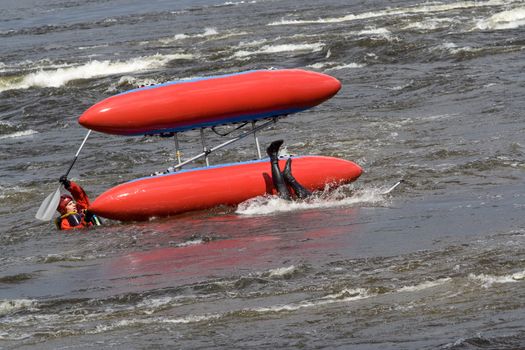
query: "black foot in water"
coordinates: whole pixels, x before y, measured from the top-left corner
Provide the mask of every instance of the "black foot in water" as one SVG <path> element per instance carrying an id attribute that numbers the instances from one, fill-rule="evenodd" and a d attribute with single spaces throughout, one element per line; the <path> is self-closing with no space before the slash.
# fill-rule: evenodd
<path id="1" fill-rule="evenodd" d="M 278 155 L 279 149 L 284 142 L 283 140 L 276 140 L 271 143 L 266 150 L 267 153 L 270 158 L 274 158 L 276 159 Z"/>
<path id="2" fill-rule="evenodd" d="M 303 199 L 308 198 L 311 194 L 311 192 L 305 188 L 296 180 L 292 174 L 291 170 L 292 158 L 288 158 L 283 172 L 282 173 L 285 180 L 293 189 L 298 198 Z"/>
<path id="3" fill-rule="evenodd" d="M 286 162 L 285 167 L 282 173 L 283 173 L 284 179 L 288 181 L 293 178 L 291 171 L 291 168 L 292 158 L 288 158 Z"/>

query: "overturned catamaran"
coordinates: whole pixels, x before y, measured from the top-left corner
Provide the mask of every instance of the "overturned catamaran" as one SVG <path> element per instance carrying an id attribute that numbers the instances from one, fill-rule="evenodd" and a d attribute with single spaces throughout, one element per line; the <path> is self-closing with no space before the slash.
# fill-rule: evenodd
<path id="1" fill-rule="evenodd" d="M 92 106 L 80 116 L 79 123 L 89 129 L 109 134 L 126 135 L 151 135 L 174 136 L 178 162 L 168 173 L 138 179 L 116 186 L 101 194 L 88 209 L 99 216 L 122 221 L 133 221 L 173 215 L 189 211 L 206 209 L 221 205 L 235 205 L 253 197 L 274 193 L 269 162 L 261 159 L 253 161 L 209 166 L 208 155 L 214 151 L 265 128 L 278 121 L 282 117 L 314 107 L 335 95 L 341 87 L 339 80 L 324 74 L 297 69 L 285 70 L 260 70 L 228 75 L 174 82 L 134 90 L 110 97 Z M 353 162 L 332 157 L 312 156 L 294 157 L 294 177 L 309 191 L 321 190 L 327 186 L 344 184 L 354 181 L 361 175 L 362 169 Z M 232 123 L 251 123 L 251 130 L 218 146 L 211 148 L 205 146 L 202 129 Z M 203 153 L 184 161 L 179 156 L 177 133 L 200 128 L 203 145 Z M 185 165 L 204 156 L 207 167 L 179 170 Z M 255 137 L 259 159 L 261 155 L 258 141 Z M 264 123 L 256 125 L 259 120 Z"/>

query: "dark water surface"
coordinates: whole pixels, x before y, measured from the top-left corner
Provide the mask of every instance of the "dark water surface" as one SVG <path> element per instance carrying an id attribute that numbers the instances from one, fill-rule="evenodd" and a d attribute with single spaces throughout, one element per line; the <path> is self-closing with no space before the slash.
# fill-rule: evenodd
<path id="1" fill-rule="evenodd" d="M 21 1 L 3 0 L 0 19 L 0 349 L 176 348 L 279 349 L 513 349 L 525 347 L 525 233 L 524 229 L 525 127 L 525 1 L 302 1 L 247 0 L 243 1 Z M 64 234 L 32 218 L 42 200 L 59 186 L 57 180 L 67 169 L 86 132 L 75 121 L 84 110 L 101 99 L 146 84 L 274 67 L 310 69 L 337 77 L 344 86 L 334 98 L 312 110 L 288 118 L 259 135 L 262 145 L 283 137 L 289 153 L 336 156 L 358 162 L 366 171 L 356 183 L 305 203 L 286 203 L 274 198 L 258 198 L 234 208 L 221 208 L 142 223 L 109 222 L 94 230 Z M 173 139 L 111 136 L 93 133 L 71 174 L 93 198 L 115 184 L 162 170 L 175 163 Z M 256 155 L 249 139 L 211 156 L 212 164 L 251 159 Z M 199 152 L 201 146 L 197 131 L 180 135 L 185 157 Z M 380 193 L 403 177 L 407 182 L 387 196 Z M 206 133 L 211 145 L 222 141 L 210 131 Z"/>

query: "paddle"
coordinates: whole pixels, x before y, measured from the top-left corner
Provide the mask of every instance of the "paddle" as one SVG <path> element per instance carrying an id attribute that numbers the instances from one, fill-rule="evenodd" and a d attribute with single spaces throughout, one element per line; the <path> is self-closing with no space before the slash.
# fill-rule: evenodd
<path id="1" fill-rule="evenodd" d="M 402 183 L 405 181 L 403 179 L 401 180 L 396 183 L 391 187 L 387 190 L 382 193 L 381 194 L 381 195 L 385 195 L 390 193 L 391 192 L 396 188 Z"/>
<path id="2" fill-rule="evenodd" d="M 40 206 L 35 216 L 36 219 L 44 221 L 49 221 L 53 216 L 58 206 L 60 199 L 60 185 L 55 191 L 46 197 Z M 81 150 L 86 142 L 92 130 L 89 130 L 86 135 L 75 156 L 69 168 L 64 176 L 67 178 L 77 159 Z"/>

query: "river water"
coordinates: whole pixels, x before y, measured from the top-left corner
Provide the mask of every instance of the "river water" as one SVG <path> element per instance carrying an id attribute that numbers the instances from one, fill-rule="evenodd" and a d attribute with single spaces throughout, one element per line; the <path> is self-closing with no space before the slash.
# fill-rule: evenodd
<path id="1" fill-rule="evenodd" d="M 149 349 L 153 348 L 212 349 L 512 349 L 525 347 L 525 247 L 523 183 L 525 179 L 525 1 L 481 0 L 314 1 L 266 0 L 139 1 L 107 0 L 69 1 L 3 0 L 0 16 L 0 349 Z M 336 97 L 313 109 L 287 118 L 259 135 L 262 145 L 283 137 L 287 153 L 335 156 L 354 161 L 365 169 L 358 182 L 304 203 L 286 203 L 274 198 L 257 198 L 233 208 L 221 207 L 206 211 L 137 223 L 106 222 L 103 227 L 66 234 L 33 218 L 42 200 L 57 188 L 59 176 L 65 173 L 86 132 L 77 122 L 78 116 L 91 105 L 111 95 L 143 85 L 271 67 L 307 69 L 333 75 L 344 85 Z M 175 162 L 173 139 L 121 137 L 92 133 L 70 176 L 94 198 L 113 185 L 165 169 Z M 254 142 L 247 140 L 211 155 L 211 164 L 254 159 Z M 200 152 L 199 133 L 189 131 L 180 137 L 184 157 Z M 381 193 L 401 178 L 406 182 L 387 196 Z M 222 141 L 208 129 L 205 133 L 211 145 Z"/>

